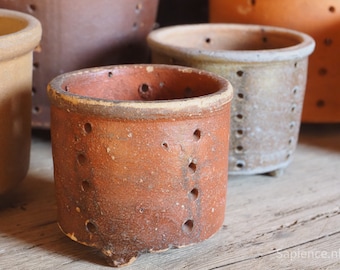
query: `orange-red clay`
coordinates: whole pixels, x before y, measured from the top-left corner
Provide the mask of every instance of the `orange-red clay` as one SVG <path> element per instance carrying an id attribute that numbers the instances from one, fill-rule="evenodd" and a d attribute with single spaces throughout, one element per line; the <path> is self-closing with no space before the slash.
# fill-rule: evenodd
<path id="1" fill-rule="evenodd" d="M 172 247 L 180 247 L 199 242 L 211 236 L 219 230 L 224 220 L 228 169 L 228 158 L 230 103 L 232 96 L 232 88 L 227 80 L 207 72 L 183 67 L 160 65 L 125 65 L 82 70 L 62 75 L 54 79 L 47 90 L 51 101 L 51 129 L 59 225 L 63 232 L 74 241 L 100 249 L 107 258 L 108 263 L 113 266 L 121 266 L 133 262 L 140 253 L 162 251 Z"/>

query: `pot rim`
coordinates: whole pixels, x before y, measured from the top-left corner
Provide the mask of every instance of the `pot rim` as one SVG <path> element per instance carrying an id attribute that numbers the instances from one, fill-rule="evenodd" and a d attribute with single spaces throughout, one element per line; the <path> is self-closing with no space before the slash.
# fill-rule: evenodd
<path id="1" fill-rule="evenodd" d="M 171 55 L 188 58 L 199 55 L 201 61 L 208 61 L 221 62 L 228 61 L 249 63 L 272 62 L 301 59 L 310 55 L 315 50 L 315 42 L 313 38 L 307 34 L 294 30 L 281 27 L 263 25 L 251 24 L 225 23 L 202 23 L 198 24 L 187 24 L 163 27 L 152 31 L 148 34 L 147 39 L 149 47 L 153 50 L 162 52 L 166 51 Z M 284 34 L 302 41 L 296 45 L 274 49 L 252 50 L 221 50 L 194 48 L 177 45 L 173 45 L 166 42 L 168 36 L 173 36 L 177 34 L 191 35 L 196 30 L 200 30 L 205 34 L 209 34 L 217 30 L 221 31 L 225 31 L 230 29 L 243 31 L 263 31 L 269 34 L 281 35 Z"/>
<path id="2" fill-rule="evenodd" d="M 50 103 L 69 112 L 87 113 L 88 114 L 112 118 L 129 119 L 139 120 L 144 119 L 166 119 L 178 117 L 196 117 L 206 113 L 219 111 L 225 106 L 229 104 L 232 99 L 233 93 L 233 88 L 229 81 L 221 76 L 202 70 L 188 67 L 160 64 L 127 64 L 123 65 L 115 65 L 89 68 L 73 71 L 59 75 L 48 84 L 47 91 Z M 170 69 L 178 72 L 202 74 L 218 82 L 219 90 L 211 94 L 204 95 L 197 97 L 179 99 L 163 100 L 112 100 L 85 96 L 65 91 L 62 87 L 65 80 L 78 75 L 86 73 L 90 75 L 104 71 L 109 72 L 115 69 L 135 69 L 137 68 L 146 69 L 147 72 L 151 72 L 155 69 Z"/>
<path id="3" fill-rule="evenodd" d="M 0 61 L 14 58 L 27 53 L 33 50 L 39 43 L 41 39 L 42 33 L 42 27 L 40 21 L 34 17 L 28 14 L 22 12 L 5 9 L 0 9 L 0 17 L 9 18 L 17 20 L 26 22 L 28 24 L 23 28 L 10 34 L 0 35 Z"/>

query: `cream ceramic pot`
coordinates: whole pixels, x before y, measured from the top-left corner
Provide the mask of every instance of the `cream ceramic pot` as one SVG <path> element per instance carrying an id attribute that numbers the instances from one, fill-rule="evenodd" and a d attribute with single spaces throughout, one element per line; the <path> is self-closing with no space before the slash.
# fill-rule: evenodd
<path id="1" fill-rule="evenodd" d="M 230 148 L 229 155 L 229 174 L 238 174 L 270 173 L 276 175 L 291 162 L 297 143 L 307 76 L 308 56 L 313 52 L 315 44 L 311 37 L 303 33 L 283 28 L 257 25 L 227 24 L 198 24 L 194 25 L 183 25 L 161 28 L 153 31 L 148 37 L 148 42 L 152 52 L 152 63 L 162 63 L 189 66 L 210 71 L 225 77 L 231 82 L 235 91 L 231 112 Z"/>
<path id="2" fill-rule="evenodd" d="M 13 188 L 26 176 L 29 164 L 31 136 L 31 99 L 32 77 L 32 61 L 33 49 L 38 45 L 41 38 L 41 26 L 39 21 L 32 16 L 22 13 L 8 10 L 0 9 L 0 114 L 0 195 L 5 193 Z"/>

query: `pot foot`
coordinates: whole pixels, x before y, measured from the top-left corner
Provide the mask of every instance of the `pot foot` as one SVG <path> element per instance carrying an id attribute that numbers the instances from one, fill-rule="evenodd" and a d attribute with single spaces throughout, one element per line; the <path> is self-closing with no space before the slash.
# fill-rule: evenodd
<path id="1" fill-rule="evenodd" d="M 279 177 L 283 175 L 284 171 L 284 169 L 280 168 L 281 169 L 274 170 L 268 173 L 269 176 L 275 177 Z"/>
<path id="2" fill-rule="evenodd" d="M 102 250 L 102 252 L 105 256 L 105 257 L 107 264 L 113 267 L 121 267 L 126 266 L 131 264 L 137 259 L 138 255 L 138 253 L 137 252 L 133 252 L 129 254 L 123 254 L 125 255 L 113 253 L 112 251 L 108 249 L 109 250 Z"/>

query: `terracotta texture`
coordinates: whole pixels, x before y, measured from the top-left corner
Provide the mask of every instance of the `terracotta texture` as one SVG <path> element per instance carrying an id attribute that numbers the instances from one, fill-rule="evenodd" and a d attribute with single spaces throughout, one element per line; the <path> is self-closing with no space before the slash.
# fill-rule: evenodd
<path id="1" fill-rule="evenodd" d="M 0 136 L 0 196 L 14 188 L 26 175 L 29 166 L 31 129 L 31 99 L 32 77 L 32 60 L 33 50 L 39 43 L 41 36 L 41 26 L 38 20 L 31 16 L 21 13 L 3 9 L 0 9 L 0 114 L 0 125 L 1 129 Z"/>
<path id="2" fill-rule="evenodd" d="M 32 126 L 40 128 L 50 128 L 50 110 L 46 90 L 47 84 L 56 76 L 63 73 L 83 68 L 122 63 L 137 63 L 148 62 L 148 53 L 145 39 L 148 32 L 153 29 L 157 12 L 158 0 L 78 0 L 0 0 L 0 7 L 26 12 L 36 17 L 41 21 L 43 28 L 43 36 L 40 46 L 34 55 L 34 70 L 32 96 L 33 101 L 32 110 Z"/>
<path id="3" fill-rule="evenodd" d="M 235 90 L 235 97 L 232 103 L 231 116 L 231 131 L 229 159 L 229 174 L 279 173 L 290 163 L 297 144 L 301 114 L 307 75 L 308 55 L 312 53 L 315 44 L 312 38 L 302 33 L 286 29 L 253 25 L 231 24 L 196 24 L 192 25 L 183 25 L 161 28 L 150 33 L 148 41 L 152 51 L 152 63 L 168 63 L 198 68 L 210 71 L 225 77 L 230 81 Z"/>
<path id="4" fill-rule="evenodd" d="M 279 1 L 265 0 L 258 0 L 254 1 L 246 0 L 235 0 L 231 1 L 219 0 L 210 0 L 210 21 L 214 23 L 220 22 L 233 23 L 246 23 L 279 26 L 297 30 L 311 35 L 315 40 L 317 45 L 315 51 L 310 58 L 307 86 L 302 117 L 302 122 L 340 122 L 340 78 L 339 74 L 340 52 L 340 9 L 340 1 L 336 0 L 283 0 Z"/>
<path id="5" fill-rule="evenodd" d="M 113 266 L 121 266 L 133 262 L 140 253 L 162 251 L 172 247 L 179 247 L 202 241 L 217 232 L 223 223 L 225 209 L 227 185 L 230 101 L 232 97 L 232 87 L 224 78 L 202 71 L 181 67 L 161 65 L 125 65 L 87 69 L 65 74 L 54 79 L 49 86 L 48 93 L 51 103 L 51 131 L 59 225 L 63 232 L 74 241 L 100 249 L 107 258 L 108 263 Z"/>

